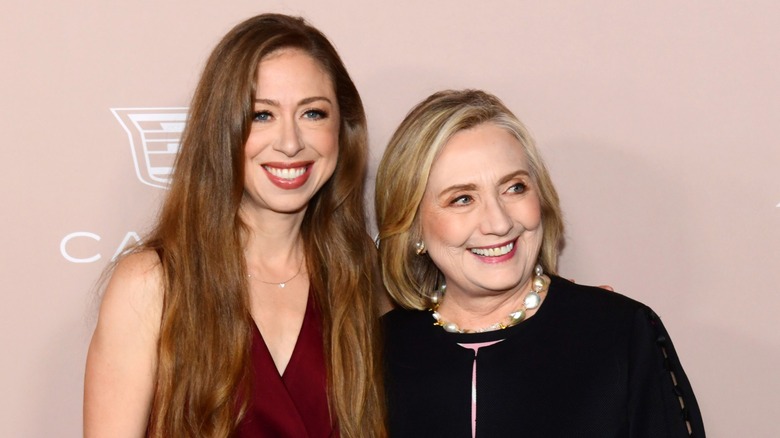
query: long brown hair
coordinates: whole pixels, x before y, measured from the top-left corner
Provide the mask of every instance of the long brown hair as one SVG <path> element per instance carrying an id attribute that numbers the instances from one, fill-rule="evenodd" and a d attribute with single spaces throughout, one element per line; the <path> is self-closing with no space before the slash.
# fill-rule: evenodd
<path id="1" fill-rule="evenodd" d="M 377 319 L 373 296 L 376 253 L 366 230 L 363 192 L 367 155 L 366 119 L 361 99 L 340 58 L 325 36 L 300 18 L 265 13 L 240 23 L 222 39 L 210 56 L 193 97 L 174 170 L 171 186 L 156 226 L 142 247 L 158 252 L 164 274 L 164 304 L 158 349 L 158 369 L 149 427 L 149 436 L 229 437 L 246 410 L 249 384 L 263 384 L 251 381 L 250 355 L 252 330 L 241 238 L 246 229 L 238 214 L 244 188 L 244 148 L 252 120 L 258 63 L 267 55 L 284 48 L 300 48 L 318 61 L 333 81 L 340 110 L 339 160 L 333 176 L 310 201 L 301 228 L 311 285 L 322 314 L 330 408 L 343 437 L 384 436 L 384 401 L 380 361 L 377 356 Z"/>
<path id="2" fill-rule="evenodd" d="M 445 91 L 435 93 L 414 107 L 404 119 L 391 138 L 377 171 L 375 202 L 384 282 L 388 292 L 396 303 L 406 308 L 425 309 L 428 304 L 427 296 L 437 288 L 441 274 L 429 256 L 416 255 L 414 245 L 421 237 L 418 214 L 432 165 L 437 155 L 454 134 L 486 123 L 492 123 L 512 134 L 519 142 L 529 164 L 531 177 L 538 191 L 541 205 L 543 236 L 538 260 L 546 273 L 555 274 L 559 250 L 563 234 L 563 220 L 558 196 L 542 158 L 526 128 L 497 97 L 480 90 Z"/>

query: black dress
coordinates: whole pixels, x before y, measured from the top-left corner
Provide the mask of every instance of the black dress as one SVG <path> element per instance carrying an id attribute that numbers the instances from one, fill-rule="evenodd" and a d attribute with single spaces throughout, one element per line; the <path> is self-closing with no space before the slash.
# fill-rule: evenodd
<path id="1" fill-rule="evenodd" d="M 476 437 L 483 437 L 665 437 L 705 437 L 700 411 L 692 390 L 669 337 L 660 320 L 647 306 L 616 293 L 574 284 L 553 276 L 547 296 L 535 315 L 522 323 L 505 330 L 474 334 L 454 334 L 434 325 L 430 311 L 393 310 L 383 317 L 386 340 L 386 373 L 390 432 L 392 437 L 472 437 L 472 371 L 476 365 Z M 475 359 L 475 352 L 457 344 L 497 341 L 503 341 L 479 349 Z"/>

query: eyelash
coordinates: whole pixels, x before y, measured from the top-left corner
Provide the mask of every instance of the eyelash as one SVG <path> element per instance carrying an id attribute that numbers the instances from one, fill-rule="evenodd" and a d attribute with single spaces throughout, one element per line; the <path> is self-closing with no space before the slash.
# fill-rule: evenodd
<path id="1" fill-rule="evenodd" d="M 271 113 L 267 111 L 255 111 L 253 117 L 253 121 L 262 122 L 269 121 L 267 120 L 271 117 Z M 267 118 L 263 119 L 260 118 L 264 116 Z"/>
<path id="2" fill-rule="evenodd" d="M 449 203 L 451 205 L 466 205 L 470 204 L 473 199 L 471 195 L 459 195 L 451 200 Z M 521 182 L 516 183 L 511 185 L 507 190 L 508 193 L 519 194 L 525 193 L 528 187 L 525 183 Z M 513 190 L 514 187 L 517 190 Z"/>
<path id="3" fill-rule="evenodd" d="M 450 205 L 467 205 L 471 202 L 473 198 L 469 195 L 461 195 L 454 198 L 450 201 Z M 465 201 L 466 202 L 461 202 L 461 201 Z"/>
<path id="4" fill-rule="evenodd" d="M 514 184 L 509 187 L 508 191 L 512 192 L 511 191 L 514 187 L 518 187 L 520 189 L 519 190 L 512 193 L 523 193 L 527 190 L 527 186 L 525 183 L 519 182 Z"/>
<path id="5" fill-rule="evenodd" d="M 315 117 L 307 117 L 314 120 L 318 120 L 327 118 L 329 114 L 325 111 L 320 109 L 308 109 L 310 110 L 306 110 L 303 114 L 305 118 L 309 115 L 313 115 Z"/>
<path id="6" fill-rule="evenodd" d="M 310 120 L 320 120 L 328 118 L 328 113 L 326 111 L 318 109 L 310 109 L 303 112 L 302 116 Z M 253 121 L 260 122 L 265 122 L 269 120 L 273 115 L 268 111 L 262 110 L 264 111 L 255 111 L 253 117 Z"/>

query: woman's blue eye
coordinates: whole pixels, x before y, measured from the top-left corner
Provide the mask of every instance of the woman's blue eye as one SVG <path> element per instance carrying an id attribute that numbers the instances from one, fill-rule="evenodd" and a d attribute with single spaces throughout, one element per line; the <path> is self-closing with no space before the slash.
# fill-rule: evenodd
<path id="1" fill-rule="evenodd" d="M 327 118 L 327 113 L 321 110 L 313 109 L 312 110 L 308 110 L 302 115 L 306 118 L 315 120 Z"/>
<path id="2" fill-rule="evenodd" d="M 254 113 L 253 121 L 264 122 L 270 120 L 271 116 L 270 112 L 264 111 L 258 111 Z"/>
<path id="3" fill-rule="evenodd" d="M 453 199 L 450 203 L 450 204 L 459 205 L 465 205 L 469 204 L 472 200 L 472 197 L 468 195 L 462 195 Z"/>
<path id="4" fill-rule="evenodd" d="M 514 193 L 522 193 L 526 191 L 527 186 L 523 183 L 516 183 L 509 187 L 508 191 Z"/>

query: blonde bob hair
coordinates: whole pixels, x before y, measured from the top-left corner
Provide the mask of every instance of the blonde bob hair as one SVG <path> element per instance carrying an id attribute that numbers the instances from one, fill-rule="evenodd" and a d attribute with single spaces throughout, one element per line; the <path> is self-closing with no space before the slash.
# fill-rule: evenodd
<path id="1" fill-rule="evenodd" d="M 435 93 L 414 107 L 407 115 L 393 135 L 379 165 L 376 182 L 376 209 L 380 255 L 384 283 L 392 299 L 400 306 L 411 309 L 426 309 L 427 297 L 438 285 L 441 274 L 429 256 L 416 254 L 415 245 L 421 238 L 418 213 L 433 162 L 453 135 L 485 123 L 492 123 L 504 129 L 518 139 L 529 164 L 531 178 L 538 193 L 541 205 L 543 235 L 538 261 L 547 273 L 555 274 L 558 255 L 563 235 L 563 223 L 558 196 L 542 159 L 528 131 L 512 112 L 495 96 L 480 90 L 446 91 Z"/>

